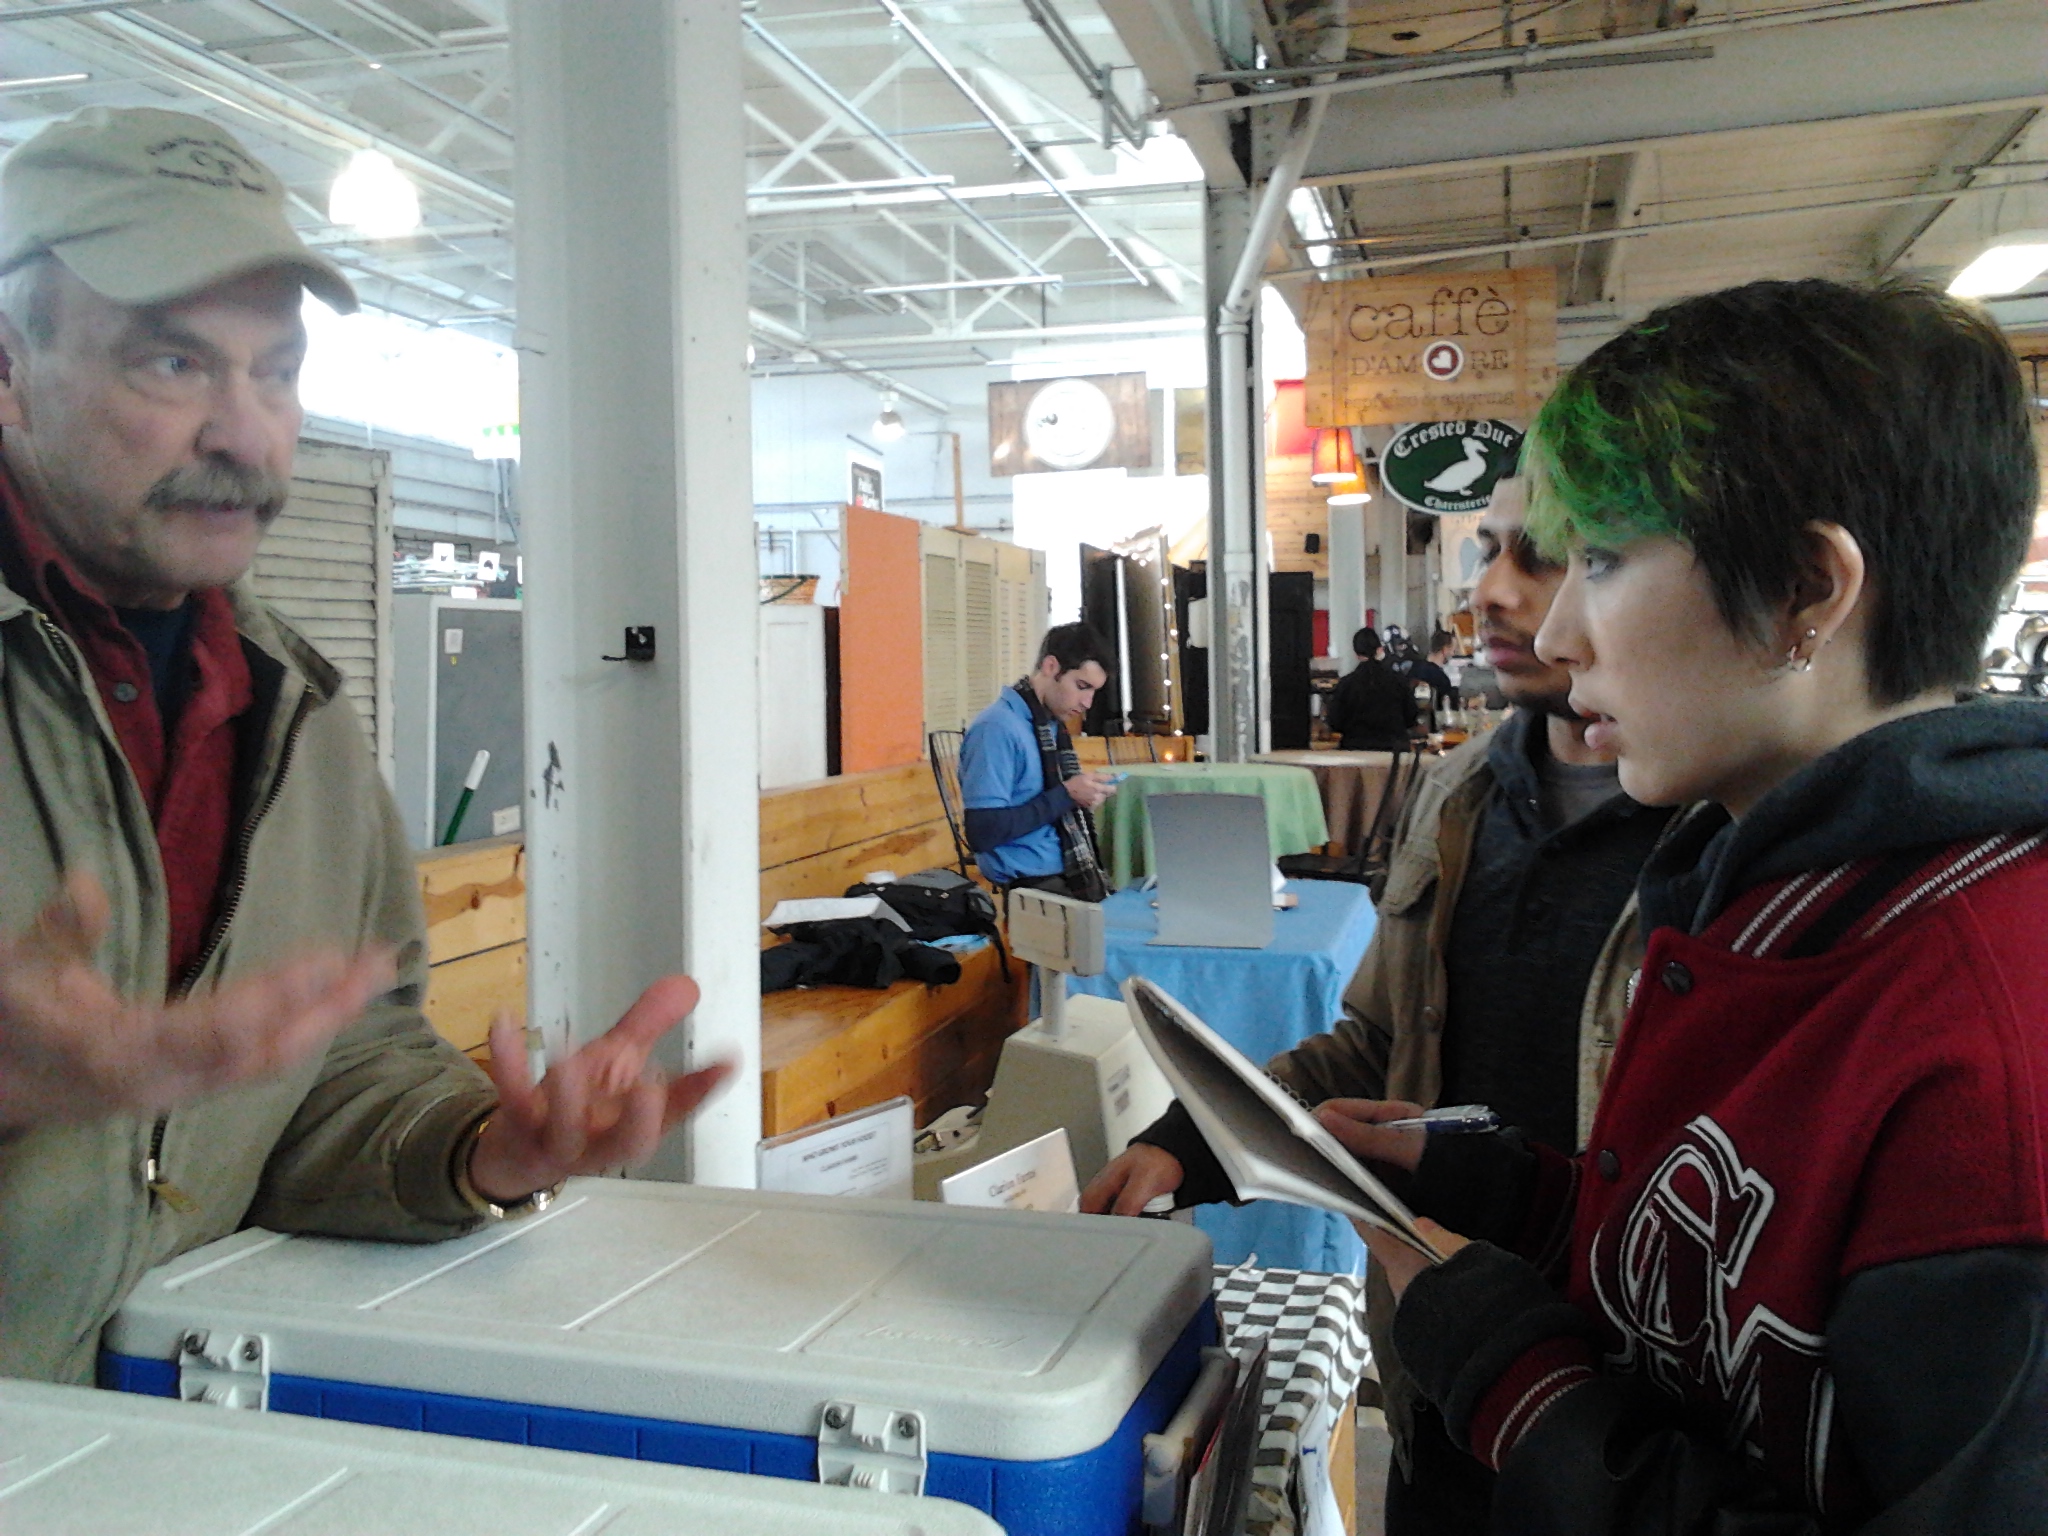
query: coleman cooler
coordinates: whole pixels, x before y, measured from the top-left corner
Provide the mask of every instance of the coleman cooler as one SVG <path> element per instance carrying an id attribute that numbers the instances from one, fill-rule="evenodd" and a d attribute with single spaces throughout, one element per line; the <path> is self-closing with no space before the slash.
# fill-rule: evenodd
<path id="1" fill-rule="evenodd" d="M 433 1246 L 290 1237 L 252 1229 L 194 1251 L 148 1275 L 105 1333 L 101 1384 L 138 1392 L 609 1455 L 935 1496 L 982 1509 L 1014 1536 L 1120 1536 L 1136 1527 L 1142 1491 L 1142 1439 L 1173 1416 L 1214 1337 L 1209 1240 L 1186 1224 L 770 1194 L 652 1182 L 574 1180 L 548 1211 Z"/>
<path id="2" fill-rule="evenodd" d="M 810 1487 L 676 1467 L 631 1465 L 586 1455 L 493 1445 L 271 1415 L 231 1413 L 74 1387 L 0 1381 L 0 1530 L 18 1536 L 358 1536 L 708 1536 L 1002 1536 L 987 1516 L 934 1499 L 891 1499 L 845 1489 Z"/>

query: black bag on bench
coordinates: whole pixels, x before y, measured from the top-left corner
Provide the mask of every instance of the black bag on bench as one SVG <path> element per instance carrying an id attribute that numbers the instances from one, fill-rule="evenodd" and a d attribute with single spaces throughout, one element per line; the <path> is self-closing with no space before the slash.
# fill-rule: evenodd
<path id="1" fill-rule="evenodd" d="M 761 991 L 765 993 L 801 986 L 848 985 L 881 990 L 906 977 L 931 985 L 948 985 L 961 979 L 959 959 L 947 952 L 918 942 L 892 923 L 871 917 L 793 924 L 786 929 L 790 942 L 761 951 Z"/>

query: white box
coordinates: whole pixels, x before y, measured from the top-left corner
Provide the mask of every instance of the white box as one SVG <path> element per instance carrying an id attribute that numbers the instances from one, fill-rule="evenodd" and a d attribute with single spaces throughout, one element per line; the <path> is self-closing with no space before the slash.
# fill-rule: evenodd
<path id="1" fill-rule="evenodd" d="M 11 1536 L 221 1536 L 259 1530 L 277 1536 L 593 1536 L 907 1536 L 1002 1536 L 988 1518 L 953 1502 L 793 1484 L 727 1474 L 265 1414 L 233 1412 L 72 1387 L 0 1381 L 0 1526 Z"/>
<path id="2" fill-rule="evenodd" d="M 427 1246 L 282 1236 L 252 1229 L 188 1254 L 148 1275 L 106 1331 L 102 1383 L 162 1394 L 258 1395 L 231 1387 L 241 1351 L 262 1359 L 268 1406 L 286 1411 L 804 1479 L 817 1478 L 827 1405 L 854 1405 L 862 1415 L 921 1415 L 926 1492 L 984 1509 L 1016 1536 L 1123 1536 L 1142 1493 L 1141 1440 L 1171 1417 L 1213 1335 L 1209 1239 L 1184 1224 L 768 1194 L 652 1182 L 574 1180 L 549 1212 Z"/>

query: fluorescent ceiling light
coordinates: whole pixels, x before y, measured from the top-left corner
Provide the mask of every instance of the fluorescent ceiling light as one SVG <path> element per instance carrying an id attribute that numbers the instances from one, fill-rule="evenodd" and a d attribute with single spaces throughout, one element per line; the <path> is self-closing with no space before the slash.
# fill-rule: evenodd
<path id="1" fill-rule="evenodd" d="M 2003 235 L 1956 276 L 1947 289 L 1950 295 L 1969 298 L 2004 295 L 2019 291 L 2048 269 L 2048 230 L 2029 230 Z"/>
<path id="2" fill-rule="evenodd" d="M 418 190 L 387 155 L 368 149 L 357 152 L 332 185 L 328 207 L 329 218 L 334 224 L 351 227 L 370 239 L 397 238 L 417 231 L 422 221 Z"/>
<path id="3" fill-rule="evenodd" d="M 92 78 L 88 73 L 76 72 L 43 76 L 0 79 L 0 92 L 26 91 L 60 85 L 86 82 Z"/>

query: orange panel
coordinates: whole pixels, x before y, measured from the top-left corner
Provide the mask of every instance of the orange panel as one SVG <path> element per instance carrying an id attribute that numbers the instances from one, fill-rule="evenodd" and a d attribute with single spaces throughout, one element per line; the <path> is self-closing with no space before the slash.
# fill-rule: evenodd
<path id="1" fill-rule="evenodd" d="M 914 519 L 849 506 L 844 511 L 840 615 L 841 771 L 848 774 L 918 761 L 923 756 L 922 619 L 920 524 Z"/>

